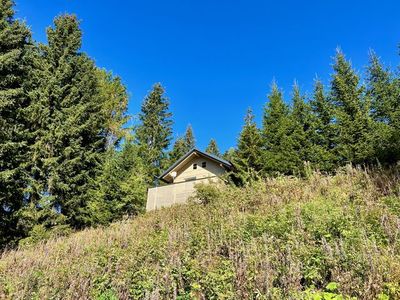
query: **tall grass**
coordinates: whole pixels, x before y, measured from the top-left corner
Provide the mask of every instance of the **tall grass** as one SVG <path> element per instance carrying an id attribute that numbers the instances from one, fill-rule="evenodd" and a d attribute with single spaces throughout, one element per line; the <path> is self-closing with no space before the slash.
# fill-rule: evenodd
<path id="1" fill-rule="evenodd" d="M 256 182 L 242 188 L 207 186 L 198 187 L 198 201 L 153 212 L 103 228 L 85 230 L 63 238 L 50 240 L 34 246 L 2 253 L 0 264 L 0 298 L 21 299 L 284 299 L 400 299 L 400 176 L 398 170 L 359 170 L 348 167 L 332 177 L 314 173 L 305 179 L 283 177 Z"/>

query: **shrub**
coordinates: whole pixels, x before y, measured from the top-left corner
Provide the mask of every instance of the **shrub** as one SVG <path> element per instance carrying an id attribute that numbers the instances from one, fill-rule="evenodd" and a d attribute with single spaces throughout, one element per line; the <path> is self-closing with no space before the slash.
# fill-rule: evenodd
<path id="1" fill-rule="evenodd" d="M 196 191 L 194 196 L 193 199 L 198 202 L 204 205 L 208 204 L 213 203 L 219 199 L 221 195 L 220 187 L 216 186 L 218 185 L 212 184 L 200 183 L 195 186 Z"/>

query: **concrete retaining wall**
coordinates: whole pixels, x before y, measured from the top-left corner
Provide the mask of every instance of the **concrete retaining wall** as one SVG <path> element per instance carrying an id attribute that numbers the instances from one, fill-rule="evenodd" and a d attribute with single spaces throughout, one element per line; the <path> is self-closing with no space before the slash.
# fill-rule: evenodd
<path id="1" fill-rule="evenodd" d="M 189 181 L 182 182 L 151 188 L 148 191 L 148 195 L 146 209 L 148 211 L 154 210 L 163 207 L 167 207 L 175 204 L 179 204 L 186 203 L 189 197 L 194 193 L 196 184 L 203 183 L 215 182 L 220 179 L 217 177 L 213 177 L 209 178 L 206 178 Z"/>

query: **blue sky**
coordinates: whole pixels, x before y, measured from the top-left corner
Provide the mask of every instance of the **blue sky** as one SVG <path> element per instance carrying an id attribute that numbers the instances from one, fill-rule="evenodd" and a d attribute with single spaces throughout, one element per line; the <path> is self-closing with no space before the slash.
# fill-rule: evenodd
<path id="1" fill-rule="evenodd" d="M 400 1 L 357 0 L 353 1 L 333 0 L 290 1 L 222 0 L 185 1 L 169 0 L 140 1 L 72 0 L 16 0 L 17 15 L 29 24 L 37 41 L 46 42 L 45 28 L 51 25 L 54 17 L 62 13 L 75 13 L 82 22 L 83 36 L 83 49 L 101 66 L 120 76 L 130 92 L 129 113 L 137 115 L 143 98 L 155 82 L 161 82 L 166 88 L 174 118 L 174 136 L 182 134 L 189 123 L 193 126 L 198 146 L 203 149 L 211 138 L 215 138 L 222 151 L 235 145 L 247 107 L 251 106 L 256 114 L 257 122 L 261 122 L 262 111 L 271 82 L 275 78 L 280 87 L 284 89 L 286 99 L 290 99 L 290 91 L 295 79 L 304 92 L 312 92 L 313 79 L 317 76 L 328 84 L 331 71 L 332 57 L 337 46 L 341 47 L 361 76 L 368 59 L 368 49 L 373 48 L 386 64 L 396 67 L 399 61 L 397 45 L 400 41 Z"/>

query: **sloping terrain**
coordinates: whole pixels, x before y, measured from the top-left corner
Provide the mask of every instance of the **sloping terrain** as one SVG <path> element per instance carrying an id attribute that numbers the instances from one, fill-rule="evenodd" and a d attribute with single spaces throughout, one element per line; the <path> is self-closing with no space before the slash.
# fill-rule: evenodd
<path id="1" fill-rule="evenodd" d="M 198 199 L 192 203 L 145 214 L 134 219 L 116 223 L 109 227 L 87 230 L 29 247 L 3 253 L 0 262 L 0 298 L 21 299 L 251 299 L 400 299 L 400 194 L 399 175 L 397 170 L 368 172 L 347 168 L 330 177 L 315 173 L 306 179 L 282 177 L 254 183 L 244 188 L 203 186 L 199 188 Z"/>

